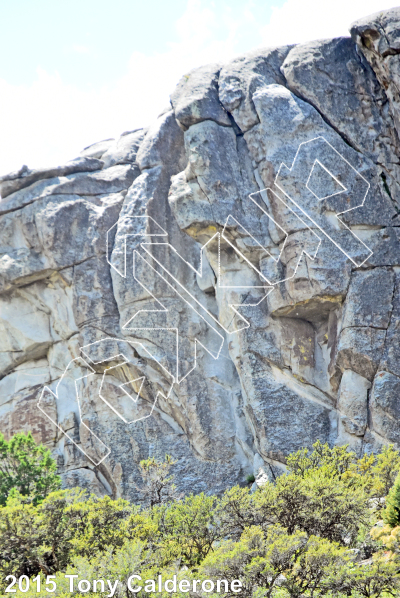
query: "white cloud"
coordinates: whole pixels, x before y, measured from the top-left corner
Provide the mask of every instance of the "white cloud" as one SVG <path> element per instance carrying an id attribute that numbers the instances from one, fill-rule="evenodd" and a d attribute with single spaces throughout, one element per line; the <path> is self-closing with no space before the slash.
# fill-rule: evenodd
<path id="1" fill-rule="evenodd" d="M 231 24 L 226 39 L 216 40 L 215 29 L 218 25 L 213 11 L 203 8 L 200 0 L 189 0 L 186 11 L 176 24 L 180 41 L 170 44 L 168 52 L 148 56 L 140 52 L 134 52 L 130 58 L 126 74 L 114 84 L 95 91 L 87 91 L 65 83 L 58 74 L 50 74 L 39 67 L 36 80 L 31 86 L 16 86 L 0 79 L 0 96 L 2 100 L 2 109 L 0 113 L 0 175 L 17 169 L 24 163 L 32 168 L 64 162 L 75 157 L 84 147 L 102 139 L 119 136 L 123 131 L 147 125 L 169 104 L 169 95 L 182 75 L 189 70 L 206 62 L 225 61 L 234 56 L 235 32 L 236 23 Z"/>
<path id="2" fill-rule="evenodd" d="M 263 45 L 271 46 L 304 42 L 317 39 L 329 38 L 349 35 L 349 27 L 352 22 L 360 18 L 381 10 L 385 10 L 397 6 L 396 2 L 387 0 L 288 0 L 279 8 L 273 8 L 273 13 L 270 21 L 262 30 Z"/>
<path id="3" fill-rule="evenodd" d="M 130 58 L 125 75 L 116 82 L 95 91 L 85 90 L 66 84 L 58 74 L 51 74 L 39 68 L 33 85 L 12 85 L 0 79 L 0 93 L 2 108 L 0 112 L 0 175 L 17 169 L 24 163 L 31 167 L 61 163 L 77 156 L 83 147 L 105 138 L 115 137 L 124 131 L 147 125 L 169 104 L 169 96 L 180 77 L 190 69 L 208 62 L 226 61 L 234 56 L 238 38 L 246 25 L 254 34 L 254 46 L 261 39 L 260 32 L 266 45 L 275 45 L 346 34 L 349 23 L 358 17 L 393 5 L 385 0 L 336 0 L 330 3 L 323 0 L 289 0 L 279 9 L 274 9 L 270 23 L 262 28 L 253 15 L 254 0 L 244 2 L 239 12 L 228 6 L 223 9 L 205 7 L 201 0 L 188 0 L 186 10 L 176 24 L 178 41 L 169 44 L 168 51 L 150 56 L 135 51 Z M 76 46 L 75 51 L 86 51 L 86 47 Z"/>
<path id="4" fill-rule="evenodd" d="M 72 49 L 73 52 L 80 54 L 88 54 L 91 52 L 89 47 L 88 49 L 88 47 L 84 45 L 74 44 L 71 49 Z"/>

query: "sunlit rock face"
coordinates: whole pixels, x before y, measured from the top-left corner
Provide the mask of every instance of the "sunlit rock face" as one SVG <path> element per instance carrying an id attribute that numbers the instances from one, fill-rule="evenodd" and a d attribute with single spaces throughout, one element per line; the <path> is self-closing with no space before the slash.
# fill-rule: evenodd
<path id="1" fill-rule="evenodd" d="M 384 443 L 400 444 L 400 96 L 400 9 L 394 9 L 357 21 L 351 28 L 351 37 L 317 41 L 296 46 L 255 50 L 226 64 L 207 65 L 184 75 L 171 96 L 171 104 L 148 128 L 124 133 L 119 139 L 95 143 L 66 165 L 31 172 L 27 167 L 0 179 L 0 430 L 7 436 L 29 430 L 52 450 L 66 486 L 82 485 L 94 492 L 140 500 L 140 461 L 152 455 L 162 459 L 167 452 L 175 458 L 174 474 L 179 491 L 217 493 L 254 475 L 258 481 L 281 473 L 288 453 L 319 441 L 349 445 L 358 453 L 378 450 Z"/>

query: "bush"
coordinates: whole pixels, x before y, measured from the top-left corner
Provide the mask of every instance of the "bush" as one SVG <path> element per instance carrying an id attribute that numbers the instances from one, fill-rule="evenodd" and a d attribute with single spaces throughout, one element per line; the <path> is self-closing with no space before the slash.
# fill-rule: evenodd
<path id="1" fill-rule="evenodd" d="M 386 507 L 383 512 L 383 519 L 389 526 L 393 528 L 400 525 L 400 473 L 396 479 L 393 486 L 390 490 L 386 502 Z"/>
<path id="2" fill-rule="evenodd" d="M 66 597 L 69 593 L 69 586 L 62 573 L 78 574 L 81 579 L 120 579 L 117 596 L 131 596 L 125 582 L 130 574 L 139 572 L 143 579 L 170 578 L 173 574 L 186 579 L 239 579 L 243 585 L 242 596 L 250 598 L 291 598 L 328 596 L 338 598 L 345 596 L 378 598 L 383 594 L 395 595 L 399 585 L 399 541 L 400 475 L 391 489 L 400 457 L 393 447 L 386 447 L 378 457 L 367 455 L 360 459 L 345 447 L 330 448 L 317 442 L 312 451 L 302 450 L 288 457 L 288 472 L 251 493 L 248 486 L 231 488 L 220 497 L 201 494 L 177 499 L 171 471 L 174 461 L 168 455 L 163 463 L 152 458 L 142 463 L 144 505 L 133 505 L 123 499 L 99 498 L 80 489 L 57 490 L 44 497 L 30 482 L 24 486 L 19 476 L 13 476 L 18 485 L 8 489 L 5 505 L 0 508 L 0 585 L 3 589 L 6 575 L 56 575 L 57 589 L 55 596 Z M 390 488 L 384 515 L 388 523 L 386 527 L 376 525 L 370 535 L 368 531 L 376 520 L 378 512 L 371 502 L 371 497 L 378 498 L 385 488 Z M 28 463 L 23 453 L 25 449 L 30 459 L 44 454 L 32 447 L 33 438 L 25 437 L 18 440 L 20 463 Z M 350 547 L 364 552 L 366 546 L 370 552 L 368 562 L 354 563 Z M 381 543 L 389 550 L 382 554 Z M 36 595 L 32 588 L 26 596 Z M 19 453 L 13 447 L 10 454 Z"/>
<path id="3" fill-rule="evenodd" d="M 144 483 L 142 487 L 138 489 L 148 504 L 152 507 L 178 498 L 176 491 L 176 487 L 173 482 L 174 476 L 170 474 L 171 467 L 176 463 L 171 456 L 167 454 L 163 462 L 156 460 L 155 457 L 140 461 L 140 466 L 142 478 Z"/>
<path id="4" fill-rule="evenodd" d="M 78 489 L 73 490 L 60 490 L 49 495 L 42 503 L 36 505 L 26 501 L 22 495 L 15 493 L 10 496 L 5 507 L 0 508 L 0 575 L 3 579 L 7 574 L 35 576 L 41 571 L 49 574 L 65 569 L 73 553 L 73 543 L 76 533 L 68 512 L 69 506 L 85 499 L 87 493 Z"/>
<path id="5" fill-rule="evenodd" d="M 311 587 L 314 596 L 324 594 L 330 589 L 329 579 L 349 561 L 345 550 L 336 544 L 314 536 L 308 537 L 306 533 L 298 531 L 290 535 L 282 526 L 269 526 L 265 532 L 255 526 L 245 530 L 238 542 L 225 541 L 211 554 L 202 563 L 201 571 L 204 577 L 223 578 L 230 581 L 241 579 L 243 587 L 241 595 L 251 598 L 256 587 L 263 591 L 258 595 L 268 597 L 274 595 L 279 588 L 284 588 L 289 596 L 303 596 Z"/>
<path id="6" fill-rule="evenodd" d="M 29 497 L 34 504 L 40 503 L 50 492 L 57 490 L 61 484 L 61 479 L 56 473 L 57 466 L 51 455 L 50 451 L 42 445 L 37 445 L 30 432 L 26 435 L 22 433 L 15 434 L 9 441 L 4 440 L 4 435 L 0 433 L 0 505 L 4 506 L 11 490 L 15 488 L 23 497 Z"/>

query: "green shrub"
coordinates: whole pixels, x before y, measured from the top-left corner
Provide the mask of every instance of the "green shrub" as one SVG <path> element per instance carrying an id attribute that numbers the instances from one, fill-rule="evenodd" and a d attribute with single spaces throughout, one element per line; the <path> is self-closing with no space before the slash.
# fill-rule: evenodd
<path id="1" fill-rule="evenodd" d="M 389 488 L 384 518 L 391 525 L 400 525 L 400 477 L 394 477 L 399 465 L 399 453 L 388 446 L 378 456 L 366 455 L 360 459 L 346 447 L 333 447 L 316 442 L 311 452 L 305 449 L 288 456 L 288 471 L 273 482 L 268 481 L 252 494 L 248 486 L 230 488 L 219 497 L 200 494 L 178 499 L 170 470 L 174 463 L 168 455 L 163 463 L 151 458 L 141 463 L 144 505 L 133 505 L 126 500 L 94 496 L 81 489 L 57 490 L 44 496 L 33 483 L 24 481 L 22 474 L 14 475 L 15 486 L 5 488 L 6 502 L 0 508 L 0 588 L 5 589 L 4 578 L 8 575 L 56 575 L 58 598 L 69 596 L 69 582 L 64 580 L 64 572 L 78 575 L 80 579 L 120 579 L 117 596 L 132 596 L 125 583 L 131 573 L 140 573 L 143 579 L 170 578 L 173 574 L 186 579 L 239 579 L 244 586 L 240 595 L 246 598 L 318 598 L 323 596 L 339 598 L 344 596 L 378 598 L 383 595 L 395 595 L 399 588 L 400 568 L 396 554 L 382 554 L 378 542 L 367 542 L 366 537 L 378 514 L 370 497 L 378 498 Z M 43 452 L 32 447 L 33 439 L 22 435 L 14 445 L 5 447 L 2 455 L 19 455 L 19 461 L 30 473 L 29 458 L 35 466 Z M 373 558 L 367 563 L 353 563 L 351 547 L 364 552 L 366 546 Z M 32 588 L 26 596 L 36 595 Z"/>
<path id="2" fill-rule="evenodd" d="M 383 518 L 386 523 L 392 527 L 400 526 L 400 473 L 396 479 L 393 486 L 390 490 L 386 500 L 386 507 L 383 512 Z"/>
<path id="3" fill-rule="evenodd" d="M 44 499 L 49 493 L 58 489 L 61 484 L 61 479 L 56 473 L 57 465 L 48 449 L 41 445 L 36 444 L 30 432 L 26 435 L 22 433 L 15 434 L 9 441 L 4 440 L 4 435 L 0 433 L 0 505 L 5 505 L 11 489 L 16 489 L 22 496 L 29 497 L 35 505 Z"/>

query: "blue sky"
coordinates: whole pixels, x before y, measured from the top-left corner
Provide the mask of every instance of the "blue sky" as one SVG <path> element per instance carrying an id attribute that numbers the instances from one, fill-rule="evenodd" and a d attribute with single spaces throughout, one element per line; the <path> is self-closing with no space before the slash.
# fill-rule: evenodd
<path id="1" fill-rule="evenodd" d="M 179 18 L 184 17 L 188 4 L 187 0 L 160 1 L 110 0 L 18 0 L 4 1 L 0 4 L 1 28 L 0 47 L 1 55 L 9 57 L 0 64 L 0 77 L 16 85 L 21 83 L 32 84 L 36 78 L 38 66 L 51 73 L 58 72 L 66 84 L 74 84 L 86 89 L 99 89 L 106 83 L 111 84 L 124 75 L 131 53 L 136 50 L 148 55 L 167 52 L 173 44 L 180 43 Z M 231 26 L 237 21 L 234 44 L 236 52 L 241 53 L 261 42 L 260 31 L 254 31 L 254 22 L 267 23 L 271 17 L 273 4 L 280 7 L 285 1 L 247 3 L 242 0 L 231 0 L 227 2 L 214 2 L 207 0 L 197 4 L 197 13 L 208 13 L 210 25 L 209 33 L 214 39 L 225 40 L 229 35 Z M 204 31 L 204 25 L 201 21 L 199 25 Z"/>
<path id="2" fill-rule="evenodd" d="M 169 96 L 180 76 L 192 68 L 207 62 L 226 61 L 239 54 L 259 46 L 302 42 L 313 39 L 347 34 L 349 24 L 355 19 L 378 10 L 397 5 L 389 0 L 228 0 L 152 0 L 143 1 L 129 0 L 0 0 L 0 174 L 17 169 L 23 164 L 33 167 L 61 163 L 76 156 L 84 146 L 104 138 L 117 136 L 124 131 L 149 124 L 167 104 Z"/>

